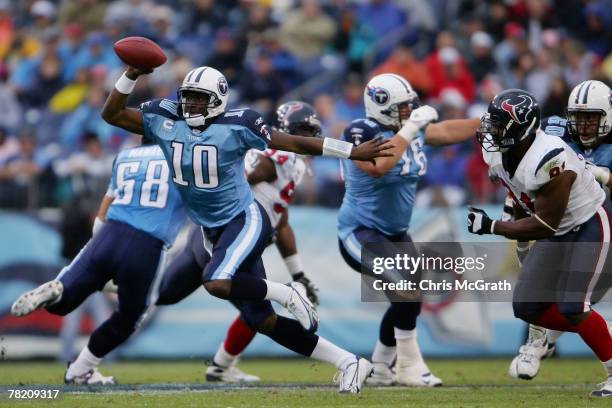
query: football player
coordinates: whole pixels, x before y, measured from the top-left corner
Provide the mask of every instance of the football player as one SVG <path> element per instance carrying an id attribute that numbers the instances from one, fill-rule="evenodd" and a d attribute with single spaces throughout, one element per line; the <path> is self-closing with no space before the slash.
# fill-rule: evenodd
<path id="1" fill-rule="evenodd" d="M 605 319 L 591 307 L 591 303 L 609 289 L 612 254 L 609 250 L 611 231 L 610 222 L 612 206 L 606 199 L 606 194 L 589 169 L 588 163 L 559 137 L 550 135 L 540 129 L 540 109 L 534 97 L 525 90 L 511 89 L 496 95 L 482 119 L 477 135 L 491 174 L 502 182 L 513 198 L 515 206 L 515 221 L 498 221 L 490 219 L 483 210 L 471 208 L 468 215 L 468 231 L 477 234 L 494 234 L 521 241 L 536 240 L 522 263 L 521 273 L 513 294 L 513 306 L 515 316 L 529 323 L 553 330 L 577 332 L 602 362 L 608 376 L 601 388 L 592 392 L 591 396 L 606 397 L 612 396 L 612 337 Z M 569 120 L 573 122 L 575 115 L 571 112 Z M 579 99 L 584 96 L 579 92 Z"/>
<path id="2" fill-rule="evenodd" d="M 317 289 L 305 275 L 301 259 L 297 251 L 294 233 L 288 221 L 288 207 L 293 199 L 294 189 L 300 184 L 309 167 L 303 158 L 294 153 L 268 149 L 262 152 L 254 149 L 248 152 L 245 161 L 245 170 L 256 200 L 263 206 L 270 220 L 275 239 L 275 243 L 293 280 L 304 285 L 307 296 L 313 304 L 318 305 Z M 199 228 L 195 227 L 190 230 L 187 248 L 170 263 L 161 284 L 158 305 L 175 304 L 196 290 L 202 283 L 202 272 L 210 258 L 204 247 L 202 234 Z M 257 333 L 245 323 L 244 319 L 238 316 L 227 331 L 226 339 L 219 348 L 206 372 L 206 380 L 211 381 L 236 382 L 248 382 L 259 381 L 258 377 L 243 372 L 236 367 L 237 359 Z M 276 128 L 284 132 L 309 137 L 320 137 L 321 133 L 320 123 L 312 106 L 304 102 L 292 101 L 279 106 L 276 112 Z"/>
<path id="3" fill-rule="evenodd" d="M 50 313 L 63 316 L 75 309 L 91 294 L 102 289 L 108 281 L 113 280 L 118 286 L 118 309 L 100 326 L 94 330 L 87 343 L 74 362 L 69 365 L 64 377 L 66 384 L 115 384 L 115 378 L 101 374 L 97 367 L 104 356 L 124 342 L 140 325 L 156 301 L 166 253 L 186 220 L 186 214 L 178 192 L 170 183 L 170 172 L 160 147 L 154 144 L 150 144 L 121 151 L 116 158 L 108 191 L 102 201 L 94 226 L 93 236 L 72 262 L 60 272 L 57 278 L 21 295 L 12 305 L 11 313 L 16 316 L 24 316 L 43 307 Z"/>
<path id="4" fill-rule="evenodd" d="M 362 246 L 368 243 L 388 243 L 390 253 L 375 255 L 395 257 L 393 243 L 403 243 L 411 247 L 413 255 L 416 250 L 409 235 L 408 230 L 419 178 L 426 173 L 427 162 L 423 149 L 424 144 L 443 145 L 456 143 L 474 136 L 479 120 L 450 120 L 435 124 L 428 124 L 437 119 L 437 112 L 430 106 L 419 106 L 418 96 L 409 83 L 402 77 L 392 74 L 382 74 L 371 78 L 364 91 L 364 101 L 367 118 L 355 120 L 345 129 L 342 139 L 357 146 L 379 137 L 393 141 L 395 156 L 378 158 L 373 162 L 342 162 L 342 169 L 345 180 L 346 191 L 339 214 L 338 223 L 340 251 L 348 266 L 361 273 Z M 421 355 L 416 338 L 416 320 L 421 308 L 421 301 L 393 301 L 381 321 L 379 339 L 374 349 L 372 360 L 375 368 L 369 383 L 383 385 L 398 383 L 403 385 L 432 387 L 442 385 L 442 381 L 431 373 Z M 396 374 L 391 370 L 395 360 Z"/>
<path id="5" fill-rule="evenodd" d="M 542 120 L 541 128 L 546 134 L 560 137 L 575 151 L 595 166 L 589 168 L 602 185 L 612 188 L 612 179 L 609 172 L 612 167 L 612 138 L 610 134 L 612 122 L 612 113 L 610 88 L 600 81 L 588 80 L 577 85 L 570 94 L 565 118 L 557 116 L 550 117 Z M 538 374 L 541 360 L 551 355 L 555 349 L 555 343 L 563 332 L 545 329 L 530 323 L 528 339 L 526 343 L 520 347 L 518 355 L 512 360 L 508 373 L 514 378 L 531 379 Z"/>
<path id="6" fill-rule="evenodd" d="M 101 116 L 109 123 L 155 140 L 160 146 L 171 168 L 172 178 L 192 219 L 203 228 L 205 246 L 212 256 L 203 273 L 204 288 L 214 296 L 232 301 L 251 328 L 265 334 L 278 343 L 300 354 L 334 364 L 339 370 L 339 392 L 357 393 L 372 369 L 368 361 L 344 350 L 315 334 L 318 324 L 318 317 L 301 284 L 294 282 L 286 285 L 267 280 L 261 256 L 271 233 L 270 220 L 262 206 L 255 200 L 243 170 L 245 154 L 252 148 L 263 150 L 270 148 L 303 154 L 326 155 L 357 160 L 372 160 L 376 157 L 390 155 L 390 144 L 377 140 L 354 147 L 348 143 L 328 138 L 323 139 L 290 135 L 267 127 L 262 117 L 251 109 L 226 110 L 229 94 L 229 86 L 224 76 L 212 67 L 197 67 L 187 74 L 178 90 L 177 101 L 165 99 L 146 102 L 138 109 L 126 108 L 126 101 L 139 76 L 153 71 L 128 67 L 107 99 Z M 271 299 L 286 308 L 297 320 L 276 315 L 271 304 Z"/>

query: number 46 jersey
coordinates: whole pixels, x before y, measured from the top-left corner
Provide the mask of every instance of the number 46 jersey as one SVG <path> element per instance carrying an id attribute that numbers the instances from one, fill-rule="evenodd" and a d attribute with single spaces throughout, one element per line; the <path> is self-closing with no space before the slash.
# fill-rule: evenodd
<path id="1" fill-rule="evenodd" d="M 113 165 L 112 176 L 107 195 L 115 198 L 107 214 L 108 219 L 122 222 L 142 231 L 146 232 L 171 246 L 186 219 L 186 214 L 179 193 L 170 181 L 170 171 L 160 147 L 156 145 L 147 145 L 124 150 L 119 153 Z"/>
<path id="2" fill-rule="evenodd" d="M 260 182 L 252 187 L 255 197 L 264 208 L 270 219 L 272 228 L 276 228 L 283 212 L 293 200 L 294 189 L 300 184 L 307 169 L 307 165 L 301 157 L 295 153 L 269 149 L 262 152 L 251 148 L 245 158 L 245 170 L 248 175 L 254 171 L 261 157 L 268 157 L 274 164 L 277 177 L 275 181 L 271 182 Z"/>
<path id="3" fill-rule="evenodd" d="M 570 170 L 576 173 L 577 177 L 572 185 L 566 210 L 555 235 L 562 235 L 590 219 L 597 211 L 605 199 L 605 193 L 587 167 L 587 162 L 559 137 L 546 134 L 543 130 L 538 130 L 534 141 L 516 168 L 514 174 L 510 174 L 504 167 L 502 153 L 483 151 L 483 158 L 490 168 L 489 175 L 494 179 L 500 180 L 509 192 L 516 205 L 520 205 L 528 214 L 534 214 L 536 193 L 541 188 L 564 170 Z"/>

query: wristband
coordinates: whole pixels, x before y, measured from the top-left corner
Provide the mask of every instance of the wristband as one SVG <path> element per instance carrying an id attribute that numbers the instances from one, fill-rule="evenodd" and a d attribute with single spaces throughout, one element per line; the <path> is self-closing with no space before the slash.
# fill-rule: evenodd
<path id="1" fill-rule="evenodd" d="M 299 254 L 295 254 L 287 257 L 283 259 L 290 274 L 293 276 L 298 273 L 303 272 L 304 269 Z"/>
<path id="2" fill-rule="evenodd" d="M 397 134 L 409 144 L 412 142 L 412 141 L 416 136 L 420 128 L 413 123 L 409 121 L 407 121 L 397 133 Z"/>
<path id="3" fill-rule="evenodd" d="M 117 81 L 115 85 L 115 89 L 120 93 L 128 95 L 129 94 L 133 91 L 136 83 L 136 80 L 132 80 L 127 77 L 125 71 L 120 78 Z"/>
<path id="4" fill-rule="evenodd" d="M 353 146 L 353 144 L 351 143 L 327 137 L 323 140 L 323 145 L 322 154 L 324 156 L 329 156 L 336 157 L 344 159 L 348 159 L 350 157 Z"/>

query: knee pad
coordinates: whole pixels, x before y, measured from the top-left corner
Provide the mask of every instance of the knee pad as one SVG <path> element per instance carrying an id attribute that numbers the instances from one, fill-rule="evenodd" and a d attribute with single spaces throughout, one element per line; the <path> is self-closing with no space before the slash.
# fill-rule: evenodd
<path id="1" fill-rule="evenodd" d="M 221 279 L 217 280 L 210 280 L 205 282 L 204 286 L 209 293 L 214 296 L 219 298 L 228 299 L 230 294 L 231 288 L 231 280 L 227 279 Z"/>

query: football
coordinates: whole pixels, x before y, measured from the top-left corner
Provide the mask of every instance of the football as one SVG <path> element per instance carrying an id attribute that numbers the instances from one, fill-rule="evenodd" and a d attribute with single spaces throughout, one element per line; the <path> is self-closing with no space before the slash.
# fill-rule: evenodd
<path id="1" fill-rule="evenodd" d="M 116 53 L 123 62 L 135 68 L 155 68 L 165 63 L 167 58 L 161 47 L 151 40 L 143 37 L 126 37 L 116 42 L 113 47 Z"/>

